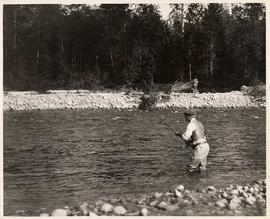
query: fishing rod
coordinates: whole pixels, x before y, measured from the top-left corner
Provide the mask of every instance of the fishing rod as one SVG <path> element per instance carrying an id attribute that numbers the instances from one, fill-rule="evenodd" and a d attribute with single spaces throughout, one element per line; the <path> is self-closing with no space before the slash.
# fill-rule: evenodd
<path id="1" fill-rule="evenodd" d="M 169 129 L 175 133 L 176 133 L 176 130 L 169 125 L 165 120 L 162 120 L 157 114 L 157 116 L 161 122 L 169 128 Z"/>
<path id="2" fill-rule="evenodd" d="M 178 132 L 172 127 L 164 120 L 162 120 L 157 114 L 157 116 L 162 123 L 167 126 L 170 130 L 174 132 L 174 134 Z M 185 149 L 189 147 L 187 146 L 184 147 Z M 179 138 L 176 139 L 180 142 Z M 182 141 L 181 142 L 182 144 Z"/>

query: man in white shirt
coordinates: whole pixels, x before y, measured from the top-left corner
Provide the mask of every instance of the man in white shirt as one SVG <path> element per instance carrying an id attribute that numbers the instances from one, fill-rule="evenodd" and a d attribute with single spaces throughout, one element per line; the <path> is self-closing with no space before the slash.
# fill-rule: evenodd
<path id="1" fill-rule="evenodd" d="M 186 130 L 184 134 L 178 133 L 180 132 L 175 133 L 177 137 L 178 136 L 190 146 L 193 148 L 193 156 L 190 163 L 188 164 L 187 165 L 187 170 L 191 172 L 198 170 L 204 170 L 206 169 L 207 159 L 208 154 L 210 149 L 208 144 L 206 141 L 206 139 L 204 131 L 204 127 L 201 122 L 196 119 L 196 112 L 192 110 L 189 110 L 184 113 L 186 121 L 190 122 L 189 123 Z"/>

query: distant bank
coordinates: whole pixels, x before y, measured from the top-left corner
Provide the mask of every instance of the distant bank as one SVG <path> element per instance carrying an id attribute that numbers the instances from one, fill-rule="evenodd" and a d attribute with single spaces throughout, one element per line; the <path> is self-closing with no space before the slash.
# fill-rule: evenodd
<path id="1" fill-rule="evenodd" d="M 44 94 L 40 94 L 36 92 L 29 91 L 25 92 L 5 92 L 3 103 L 3 110 L 6 111 L 31 110 L 58 110 L 95 109 L 135 109 L 139 107 L 140 99 L 143 94 L 144 93 L 135 91 L 131 92 L 111 92 L 105 91 L 96 92 L 85 90 L 51 90 Z M 233 92 L 221 93 L 172 93 L 167 95 L 161 92 L 157 93 L 158 101 L 155 107 L 160 109 L 183 108 L 244 108 L 265 107 L 265 97 L 261 98 L 254 98 L 253 96 L 237 91 L 231 91 Z"/>

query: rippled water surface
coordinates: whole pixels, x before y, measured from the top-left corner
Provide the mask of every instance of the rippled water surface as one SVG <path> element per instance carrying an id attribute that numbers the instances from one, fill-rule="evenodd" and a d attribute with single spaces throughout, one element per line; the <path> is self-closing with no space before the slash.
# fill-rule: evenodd
<path id="1" fill-rule="evenodd" d="M 259 109 L 235 109 L 231 110 L 199 110 L 199 119 L 204 123 L 211 150 L 209 156 L 209 165 L 206 172 L 199 174 L 190 174 L 185 172 L 185 165 L 188 161 L 192 149 L 182 149 L 182 144 L 160 120 L 158 116 L 163 118 L 176 129 L 185 129 L 186 125 L 181 111 L 176 112 L 168 111 L 143 112 L 137 111 L 91 111 L 87 110 L 79 111 L 4 112 L 4 214 L 9 215 L 20 209 L 31 210 L 42 208 L 50 210 L 83 201 L 93 201 L 102 196 L 129 196 L 167 190 L 180 183 L 185 185 L 189 189 L 195 189 L 204 186 L 213 185 L 217 187 L 225 186 L 231 183 L 246 183 L 266 176 L 266 115 L 265 110 Z"/>

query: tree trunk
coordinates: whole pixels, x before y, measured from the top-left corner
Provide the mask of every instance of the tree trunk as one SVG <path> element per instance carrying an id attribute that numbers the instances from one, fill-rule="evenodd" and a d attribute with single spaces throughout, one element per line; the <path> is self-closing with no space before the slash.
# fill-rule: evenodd
<path id="1" fill-rule="evenodd" d="M 212 78 L 213 74 L 213 70 L 214 56 L 215 56 L 214 51 L 214 45 L 213 38 L 211 38 L 210 49 L 210 75 Z"/>
<path id="2" fill-rule="evenodd" d="M 125 70 L 127 67 L 127 50 L 126 46 L 127 42 L 125 41 L 127 41 L 126 30 L 126 24 L 124 24 L 124 35 L 125 33 L 124 38 L 124 60 Z"/>
<path id="3" fill-rule="evenodd" d="M 14 37 L 13 41 L 14 39 L 13 44 L 13 48 L 15 51 L 17 47 L 16 42 L 17 44 L 17 9 L 15 6 L 14 17 L 14 36 L 12 37 Z"/>
<path id="4" fill-rule="evenodd" d="M 206 78 L 208 81 L 209 76 L 208 71 L 208 60 L 206 60 L 205 70 L 206 74 Z"/>
<path id="5" fill-rule="evenodd" d="M 140 74 L 142 71 L 142 50 L 140 46 L 139 49 L 139 60 L 140 70 Z"/>
<path id="6" fill-rule="evenodd" d="M 191 51 L 190 49 L 188 55 L 189 53 L 189 79 L 191 82 L 192 78 L 192 70 L 191 67 L 192 69 L 191 60 L 191 54 L 192 56 Z"/>
<path id="7" fill-rule="evenodd" d="M 179 80 L 179 78 L 182 83 L 184 81 L 182 67 L 181 69 L 182 64 L 181 66 L 181 60 L 179 57 L 178 61 L 178 65 L 177 68 L 178 66 L 177 70 L 178 74 L 177 75 L 177 80 Z"/>
<path id="8" fill-rule="evenodd" d="M 192 67 L 190 62 L 189 64 L 189 79 L 191 82 L 192 78 L 191 67 Z"/>
<path id="9" fill-rule="evenodd" d="M 13 43 L 14 57 L 15 65 L 15 69 L 18 70 L 19 76 L 19 80 L 21 80 L 20 62 L 20 61 L 18 57 L 20 56 L 17 53 L 17 7 L 15 7 L 14 14 L 14 21 L 13 19 L 14 24 L 14 28 Z"/>
<path id="10" fill-rule="evenodd" d="M 37 45 L 36 60 L 36 64 L 38 67 L 39 62 L 40 50 L 40 23 L 38 19 L 37 28 Z"/>
<path id="11" fill-rule="evenodd" d="M 125 68 L 127 68 L 127 52 L 126 45 L 126 41 L 125 39 L 124 48 L 124 60 Z"/>
<path id="12" fill-rule="evenodd" d="M 112 69 L 114 65 L 113 57 L 113 54 L 111 50 L 110 54 L 111 62 Z"/>
<path id="13" fill-rule="evenodd" d="M 18 58 L 18 66 L 19 78 L 20 82 L 22 80 L 22 76 L 21 67 L 21 58 Z"/>
<path id="14" fill-rule="evenodd" d="M 96 73 L 99 77 L 99 71 L 100 73 L 99 68 L 99 57 L 100 56 L 96 55 L 96 63 L 95 67 L 96 71 Z"/>
<path id="15" fill-rule="evenodd" d="M 64 32 L 63 28 L 60 32 L 60 42 L 59 40 L 60 48 L 60 54 L 59 54 L 61 66 L 61 83 L 63 84 L 65 83 L 65 79 L 66 69 L 65 65 L 64 50 Z"/>
<path id="16" fill-rule="evenodd" d="M 79 66 L 79 74 L 81 78 L 82 68 L 82 51 L 80 47 L 80 53 L 79 57 L 80 55 Z"/>

